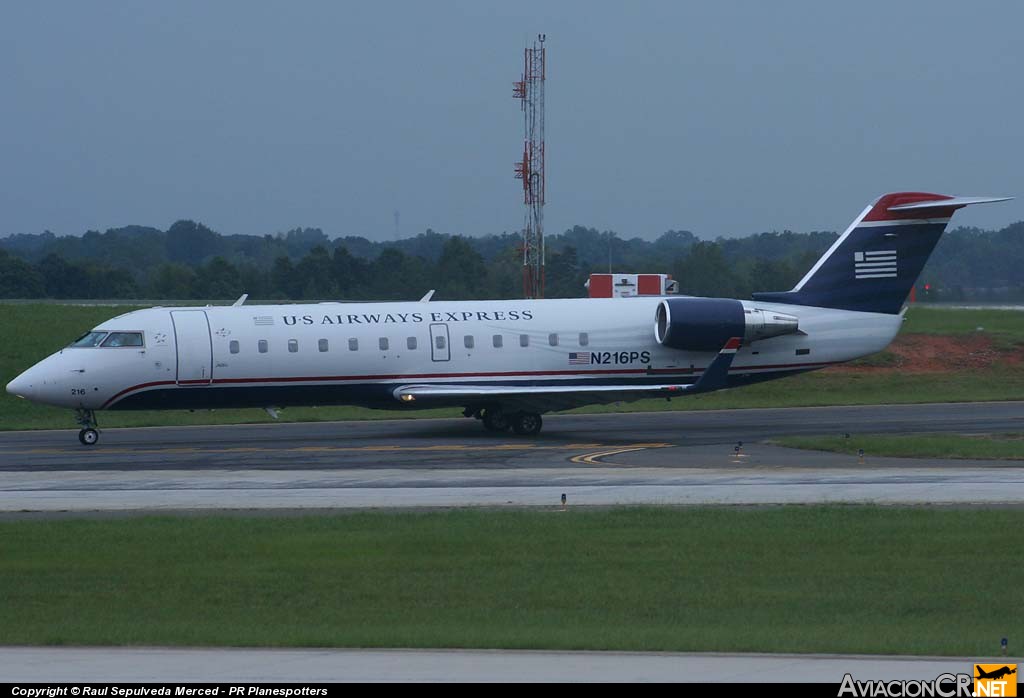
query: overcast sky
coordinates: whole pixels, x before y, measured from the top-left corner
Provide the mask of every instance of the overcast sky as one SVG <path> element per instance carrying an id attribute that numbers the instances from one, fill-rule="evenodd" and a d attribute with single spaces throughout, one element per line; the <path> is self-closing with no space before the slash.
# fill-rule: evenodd
<path id="1" fill-rule="evenodd" d="M 669 229 L 688 229 L 707 237 L 787 229 L 841 229 L 872 199 L 885 191 L 916 190 L 965 195 L 1024 195 L 1023 2 L 880 2 L 511 2 L 206 2 L 196 2 L 4 2 L 0 17 L 0 235 L 49 229 L 61 235 L 137 223 L 165 228 L 180 217 L 200 220 L 220 232 L 261 234 L 302 226 L 319 227 L 329 234 L 393 238 L 396 208 L 403 237 L 425 230 L 470 234 L 498 233 L 522 227 L 521 187 L 511 174 L 522 147 L 522 115 L 510 89 L 522 70 L 523 47 L 540 31 L 547 33 L 548 233 L 580 224 L 648 238 Z M 994 228 L 1024 218 L 1024 200 L 961 211 L 955 223 Z"/>

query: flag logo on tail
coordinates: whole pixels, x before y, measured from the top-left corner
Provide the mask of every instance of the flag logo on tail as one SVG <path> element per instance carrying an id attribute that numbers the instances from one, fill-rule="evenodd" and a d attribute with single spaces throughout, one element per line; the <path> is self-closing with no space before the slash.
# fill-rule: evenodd
<path id="1" fill-rule="evenodd" d="M 880 250 L 878 251 L 860 251 L 854 253 L 855 279 L 890 278 L 897 278 L 897 250 Z"/>

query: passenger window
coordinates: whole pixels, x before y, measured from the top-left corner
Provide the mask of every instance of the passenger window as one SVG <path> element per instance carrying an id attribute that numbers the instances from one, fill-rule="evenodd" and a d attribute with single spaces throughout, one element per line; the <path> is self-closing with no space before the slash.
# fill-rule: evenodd
<path id="1" fill-rule="evenodd" d="M 327 352 L 329 349 L 329 343 L 327 339 L 318 339 L 318 352 Z"/>
<path id="2" fill-rule="evenodd" d="M 102 341 L 107 334 L 106 332 L 87 332 L 69 345 L 75 347 L 94 347 L 99 346 Z"/>
<path id="3" fill-rule="evenodd" d="M 288 351 L 291 353 L 296 353 L 298 350 L 298 343 L 296 339 L 290 339 L 288 342 Z"/>
<path id="4" fill-rule="evenodd" d="M 588 346 L 589 342 L 589 335 L 585 332 L 581 332 L 579 335 L 579 346 Z"/>
<path id="5" fill-rule="evenodd" d="M 102 347 L 139 347 L 143 346 L 143 342 L 142 333 L 136 332 L 111 332 L 103 342 Z"/>
<path id="6" fill-rule="evenodd" d="M 519 345 L 522 347 L 529 347 L 529 334 L 519 334 Z"/>
<path id="7" fill-rule="evenodd" d="M 555 332 L 549 335 L 548 340 L 551 346 L 558 346 L 558 336 Z"/>
<path id="8" fill-rule="evenodd" d="M 389 346 L 389 340 L 385 337 L 381 337 L 379 340 L 379 346 L 380 350 L 384 351 L 388 350 Z"/>
<path id="9" fill-rule="evenodd" d="M 470 349 L 474 348 L 475 341 L 473 335 L 464 335 L 464 344 L 465 348 Z"/>
<path id="10" fill-rule="evenodd" d="M 496 348 L 501 348 L 503 345 L 503 336 L 499 334 L 495 334 L 492 338 L 493 346 Z"/>
<path id="11" fill-rule="evenodd" d="M 358 351 L 358 338 L 350 338 L 348 341 L 348 347 L 350 351 Z"/>
<path id="12" fill-rule="evenodd" d="M 407 348 L 410 350 L 415 350 L 417 347 L 417 337 L 407 337 Z"/>
<path id="13" fill-rule="evenodd" d="M 435 345 L 437 349 L 442 350 L 446 349 L 446 339 L 443 335 L 439 335 L 435 337 Z"/>
<path id="14" fill-rule="evenodd" d="M 268 353 L 268 344 L 267 340 L 258 340 L 258 353 Z"/>
<path id="15" fill-rule="evenodd" d="M 231 354 L 238 354 L 240 350 L 240 346 L 238 340 L 231 340 L 229 343 L 229 350 Z"/>

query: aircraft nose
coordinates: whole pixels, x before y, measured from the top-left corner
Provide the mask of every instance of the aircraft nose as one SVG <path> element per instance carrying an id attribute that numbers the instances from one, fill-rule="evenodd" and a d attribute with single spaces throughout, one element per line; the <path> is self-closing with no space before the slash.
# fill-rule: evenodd
<path id="1" fill-rule="evenodd" d="M 28 368 L 6 385 L 7 393 L 41 404 L 60 406 L 81 407 L 84 390 L 78 385 L 74 385 L 79 390 L 73 390 L 68 377 L 74 373 L 80 377 L 84 369 L 70 367 L 64 357 L 59 352 Z"/>
<path id="2" fill-rule="evenodd" d="M 35 396 L 37 386 L 34 385 L 34 382 L 29 375 L 29 370 L 18 376 L 7 384 L 6 389 L 7 393 L 23 398 L 30 399 Z"/>

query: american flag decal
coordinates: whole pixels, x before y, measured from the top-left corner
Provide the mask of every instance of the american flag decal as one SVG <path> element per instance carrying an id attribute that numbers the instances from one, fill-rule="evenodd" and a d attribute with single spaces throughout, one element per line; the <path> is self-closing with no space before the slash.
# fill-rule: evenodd
<path id="1" fill-rule="evenodd" d="M 569 352 L 569 365 L 591 364 L 591 352 Z"/>
<path id="2" fill-rule="evenodd" d="M 272 316 L 254 316 L 254 321 L 255 325 L 260 326 L 269 326 L 274 325 L 274 321 Z"/>
<path id="3" fill-rule="evenodd" d="M 855 279 L 890 278 L 897 278 L 897 250 L 881 250 L 879 251 L 854 252 Z"/>

